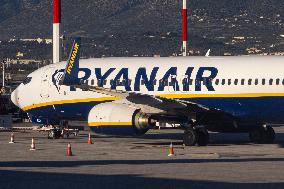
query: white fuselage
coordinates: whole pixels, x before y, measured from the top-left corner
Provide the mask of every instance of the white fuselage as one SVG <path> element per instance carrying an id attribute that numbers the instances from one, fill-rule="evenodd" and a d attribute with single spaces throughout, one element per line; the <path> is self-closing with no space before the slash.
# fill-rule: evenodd
<path id="1" fill-rule="evenodd" d="M 256 56 L 252 57 L 244 56 L 242 57 L 181 57 L 159 58 L 105 58 L 80 60 L 80 67 L 79 78 L 83 78 L 83 82 L 94 86 L 101 85 L 101 87 L 134 92 L 175 99 L 190 99 L 241 98 L 252 98 L 256 99 L 266 97 L 284 97 L 284 66 L 282 57 L 270 56 L 264 57 Z M 25 84 L 21 84 L 12 94 L 12 99 L 15 104 L 25 111 L 35 110 L 42 107 L 51 106 L 56 110 L 56 105 L 110 101 L 118 99 L 116 97 L 79 89 L 73 89 L 69 86 L 59 85 L 59 81 L 63 75 L 66 63 L 62 62 L 44 67 L 30 74 L 31 81 Z M 67 108 L 59 111 L 69 111 Z"/>

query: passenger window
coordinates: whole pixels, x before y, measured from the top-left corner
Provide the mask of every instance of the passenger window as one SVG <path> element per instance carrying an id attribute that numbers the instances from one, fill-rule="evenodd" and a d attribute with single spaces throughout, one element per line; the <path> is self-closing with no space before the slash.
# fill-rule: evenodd
<path id="1" fill-rule="evenodd" d="M 231 85 L 232 84 L 232 80 L 230 79 L 228 79 L 228 85 Z"/>
<path id="2" fill-rule="evenodd" d="M 97 81 L 97 85 L 99 86 L 101 81 L 99 78 Z"/>
<path id="3" fill-rule="evenodd" d="M 259 81 L 258 83 L 258 79 L 255 79 L 255 85 L 258 85 Z"/>
<path id="4" fill-rule="evenodd" d="M 208 85 L 212 85 L 213 81 L 211 78 L 207 80 L 208 82 L 207 81 Z"/>
<path id="5" fill-rule="evenodd" d="M 182 81 L 183 85 L 189 85 L 187 86 L 192 85 L 192 79 L 186 78 L 185 77 Z"/>
<path id="6" fill-rule="evenodd" d="M 206 78 L 205 80 L 204 78 L 203 84 L 206 85 L 211 85 L 212 83 L 212 79 L 210 79 Z"/>
<path id="7" fill-rule="evenodd" d="M 251 85 L 252 83 L 252 79 L 249 79 L 248 81 L 248 85 Z"/>
<path id="8" fill-rule="evenodd" d="M 222 79 L 222 85 L 225 85 L 226 81 L 225 79 Z"/>
<path id="9" fill-rule="evenodd" d="M 234 82 L 235 85 L 238 85 L 238 79 L 235 79 Z"/>
<path id="10" fill-rule="evenodd" d="M 241 85 L 244 85 L 245 83 L 245 79 L 241 79 Z"/>
<path id="11" fill-rule="evenodd" d="M 265 79 L 262 79 L 262 85 L 265 85 L 266 81 Z"/>
<path id="12" fill-rule="evenodd" d="M 155 85 L 157 84 L 157 80 L 155 79 L 153 82 L 154 86 Z"/>
<path id="13" fill-rule="evenodd" d="M 123 86 L 124 85 L 123 82 L 124 81 L 126 80 L 117 80 L 117 86 Z"/>
<path id="14" fill-rule="evenodd" d="M 203 85 L 206 85 L 208 81 L 205 77 L 203 80 Z"/>
<path id="15" fill-rule="evenodd" d="M 93 87 L 94 83 L 94 79 L 91 80 L 91 84 Z"/>
<path id="16" fill-rule="evenodd" d="M 168 85 L 168 80 L 165 80 L 161 79 L 160 81 L 160 85 L 164 84 L 162 85 L 166 86 Z"/>
<path id="17" fill-rule="evenodd" d="M 280 79 L 276 79 L 276 85 L 279 85 L 280 83 Z"/>
<path id="18" fill-rule="evenodd" d="M 219 79 L 216 79 L 215 81 L 215 85 L 219 85 Z"/>
<path id="19" fill-rule="evenodd" d="M 282 81 L 282 85 L 284 85 L 284 78 Z"/>
<path id="20" fill-rule="evenodd" d="M 124 79 L 123 79 L 121 83 L 124 87 L 126 85 L 128 81 Z"/>
<path id="21" fill-rule="evenodd" d="M 269 85 L 273 85 L 273 79 L 270 79 L 269 81 Z"/>

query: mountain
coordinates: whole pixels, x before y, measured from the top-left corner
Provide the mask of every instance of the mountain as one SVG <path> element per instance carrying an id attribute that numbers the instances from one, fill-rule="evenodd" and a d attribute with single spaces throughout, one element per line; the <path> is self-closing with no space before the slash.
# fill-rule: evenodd
<path id="1" fill-rule="evenodd" d="M 180 44 L 181 30 L 181 14 L 182 0 L 83 0 L 62 0 L 62 32 L 66 37 L 81 36 L 93 39 L 101 38 L 98 40 L 105 43 L 114 43 L 123 44 L 131 49 L 142 46 L 147 50 L 147 45 L 143 44 L 145 37 L 154 36 L 155 49 L 164 47 L 162 45 L 176 44 L 174 53 L 180 50 L 180 46 L 176 45 Z M 261 47 L 264 51 L 271 48 L 271 44 L 277 47 L 283 47 L 284 41 L 279 36 L 284 33 L 284 1 L 274 0 L 189 0 L 189 34 L 190 44 L 196 48 L 200 48 L 204 51 L 209 48 L 217 44 L 218 48 L 229 49 L 237 49 L 237 51 L 242 51 L 250 47 Z M 52 0 L 2 0 L 0 4 L 0 39 L 17 38 L 35 38 L 40 37 L 51 38 L 52 34 Z M 242 43 L 235 42 L 231 39 L 236 36 L 245 36 L 252 40 L 247 40 Z M 168 33 L 172 34 L 163 38 Z M 114 36 L 110 41 L 109 36 Z"/>
<path id="2" fill-rule="evenodd" d="M 110 34 L 119 33 L 135 35 L 147 32 L 180 32 L 180 23 L 182 0 L 94 0 L 90 1 L 72 0 L 62 1 L 63 6 L 62 10 L 63 26 L 64 33 L 71 35 L 78 35 L 93 36 L 102 35 L 106 33 Z M 219 21 L 223 18 L 229 19 L 241 14 L 247 13 L 247 19 L 253 20 L 263 16 L 274 21 L 277 14 L 280 14 L 280 19 L 284 19 L 283 8 L 284 10 L 284 1 L 274 0 L 189 0 L 190 11 L 189 15 L 190 21 L 190 30 L 193 32 L 202 30 L 211 33 L 210 28 L 221 29 L 225 27 Z M 7 38 L 15 36 L 20 38 L 43 37 L 50 37 L 52 33 L 52 14 L 52 0 L 2 0 L 0 4 L 0 39 Z M 199 22 L 201 17 L 210 23 Z M 218 26 L 212 26 L 214 22 Z M 253 26 L 247 29 L 253 30 Z"/>

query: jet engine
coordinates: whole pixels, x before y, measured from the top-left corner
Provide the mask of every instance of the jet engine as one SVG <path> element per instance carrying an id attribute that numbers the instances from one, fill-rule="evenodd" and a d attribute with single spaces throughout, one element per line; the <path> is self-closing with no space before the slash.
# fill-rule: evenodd
<path id="1" fill-rule="evenodd" d="M 116 103 L 110 102 L 112 103 L 104 103 L 94 106 L 89 113 L 88 118 L 88 124 L 93 131 L 97 133 L 107 134 L 114 135 L 140 135 L 144 134 L 157 123 L 151 119 L 151 115 L 144 113 L 139 109 L 126 104 L 122 104 Z"/>

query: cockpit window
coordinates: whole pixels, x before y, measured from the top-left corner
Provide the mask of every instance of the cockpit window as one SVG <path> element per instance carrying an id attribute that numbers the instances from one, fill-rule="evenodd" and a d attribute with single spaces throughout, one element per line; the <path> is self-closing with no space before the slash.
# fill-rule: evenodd
<path id="1" fill-rule="evenodd" d="M 24 86 L 25 85 L 31 82 L 32 78 L 33 77 L 26 77 L 23 82 Z"/>

